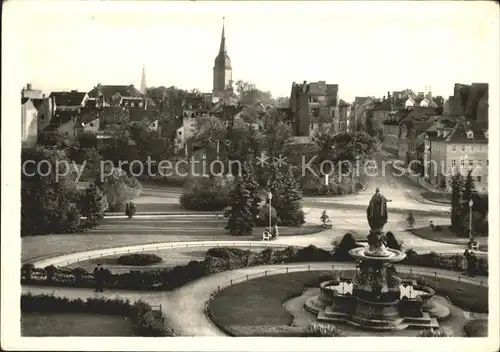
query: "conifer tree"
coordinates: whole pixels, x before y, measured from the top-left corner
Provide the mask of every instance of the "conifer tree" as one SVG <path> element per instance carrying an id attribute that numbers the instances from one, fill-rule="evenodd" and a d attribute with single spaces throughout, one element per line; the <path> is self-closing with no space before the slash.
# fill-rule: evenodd
<path id="1" fill-rule="evenodd" d="M 469 172 L 466 177 L 464 183 L 464 188 L 463 192 L 462 199 L 464 202 L 468 202 L 469 200 L 474 199 L 475 191 L 475 185 L 474 180 L 472 175 L 472 171 L 469 171 Z"/>
<path id="2" fill-rule="evenodd" d="M 256 201 L 254 191 L 259 188 L 256 185 L 255 175 L 247 162 L 243 166 L 242 174 L 237 177 L 234 188 L 231 192 L 230 197 L 230 209 L 228 219 L 228 224 L 225 228 L 233 235 L 250 235 L 254 226 L 254 221 L 253 208 Z"/>
<path id="3" fill-rule="evenodd" d="M 451 183 L 452 192 L 451 199 L 451 226 L 453 230 L 458 230 L 461 222 L 461 218 L 463 213 L 463 205 L 462 201 L 464 186 L 463 178 L 460 173 L 456 173 L 456 174 L 452 176 Z"/>
<path id="4" fill-rule="evenodd" d="M 277 215 L 283 225 L 291 226 L 302 225 L 305 221 L 305 216 L 301 206 L 302 194 L 300 187 L 294 176 L 291 168 L 285 167 L 281 169 L 276 167 L 271 186 L 271 191 L 273 195 L 272 206 L 276 209 Z"/>

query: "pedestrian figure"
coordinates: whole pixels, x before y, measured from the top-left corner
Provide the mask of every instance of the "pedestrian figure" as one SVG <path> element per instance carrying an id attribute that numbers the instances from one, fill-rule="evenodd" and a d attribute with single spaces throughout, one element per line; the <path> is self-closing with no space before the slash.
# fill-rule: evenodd
<path id="1" fill-rule="evenodd" d="M 94 281 L 95 287 L 95 292 L 99 292 L 100 287 L 101 275 L 102 275 L 101 270 L 102 269 L 99 263 L 93 270 Z"/>
<path id="2" fill-rule="evenodd" d="M 99 270 L 99 292 L 103 292 L 103 288 L 105 281 L 106 277 L 105 277 L 107 273 L 106 273 L 105 269 L 101 266 Z"/>
<path id="3" fill-rule="evenodd" d="M 470 259 L 468 265 L 469 276 L 474 277 L 475 277 L 476 271 L 477 262 L 477 258 L 474 252 L 471 252 L 470 257 Z"/>

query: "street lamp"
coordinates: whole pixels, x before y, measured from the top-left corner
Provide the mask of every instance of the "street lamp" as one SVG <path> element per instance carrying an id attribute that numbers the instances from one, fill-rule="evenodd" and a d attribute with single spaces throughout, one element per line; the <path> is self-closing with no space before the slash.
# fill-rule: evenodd
<path id="1" fill-rule="evenodd" d="M 471 198 L 468 203 L 469 207 L 469 241 L 472 241 L 472 211 L 473 201 Z"/>
<path id="2" fill-rule="evenodd" d="M 268 193 L 269 205 L 269 231 L 271 231 L 271 227 L 272 209 L 271 203 L 272 197 L 272 193 L 270 192 Z"/>

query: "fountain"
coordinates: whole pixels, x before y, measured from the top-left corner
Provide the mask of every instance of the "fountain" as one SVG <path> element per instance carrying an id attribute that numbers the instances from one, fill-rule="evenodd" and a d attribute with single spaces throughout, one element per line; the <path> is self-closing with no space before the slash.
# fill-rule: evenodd
<path id="1" fill-rule="evenodd" d="M 316 314 L 318 321 L 333 322 L 343 322 L 366 329 L 383 330 L 401 330 L 409 327 L 428 328 L 434 328 L 439 327 L 437 319 L 432 313 L 432 305 L 429 300 L 435 293 L 430 287 L 418 286 L 414 280 L 403 280 L 397 276 L 394 264 L 404 259 L 405 255 L 403 251 L 386 248 L 385 243 L 385 236 L 382 230 L 387 221 L 387 199 L 377 190 L 367 209 L 367 217 L 371 229 L 368 238 L 368 247 L 351 249 L 350 254 L 358 263 L 358 272 L 353 279 L 344 278 L 320 283 L 321 294 L 317 296 L 309 298 L 304 305 L 307 310 Z"/>

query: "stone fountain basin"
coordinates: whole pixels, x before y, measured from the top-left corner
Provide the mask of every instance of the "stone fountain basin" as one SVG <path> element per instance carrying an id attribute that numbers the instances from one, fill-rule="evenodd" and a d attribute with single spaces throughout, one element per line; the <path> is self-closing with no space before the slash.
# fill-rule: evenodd
<path id="1" fill-rule="evenodd" d="M 319 286 L 321 291 L 320 297 L 324 302 L 333 303 L 336 297 L 343 296 L 353 296 L 354 285 L 351 280 L 330 280 L 321 283 Z M 425 302 L 433 296 L 434 296 L 435 292 L 432 288 L 425 286 L 417 285 L 411 280 L 403 280 L 402 284 L 399 285 L 398 289 L 400 292 L 400 296 L 399 300 L 421 300 Z"/>
<path id="2" fill-rule="evenodd" d="M 358 247 L 360 248 L 355 248 L 349 251 L 349 253 L 354 259 L 362 261 L 374 261 L 382 263 L 394 263 L 398 262 L 402 260 L 406 257 L 405 253 L 401 251 L 388 248 L 385 248 L 385 255 L 376 255 L 369 252 L 368 248 L 364 247 Z"/>

